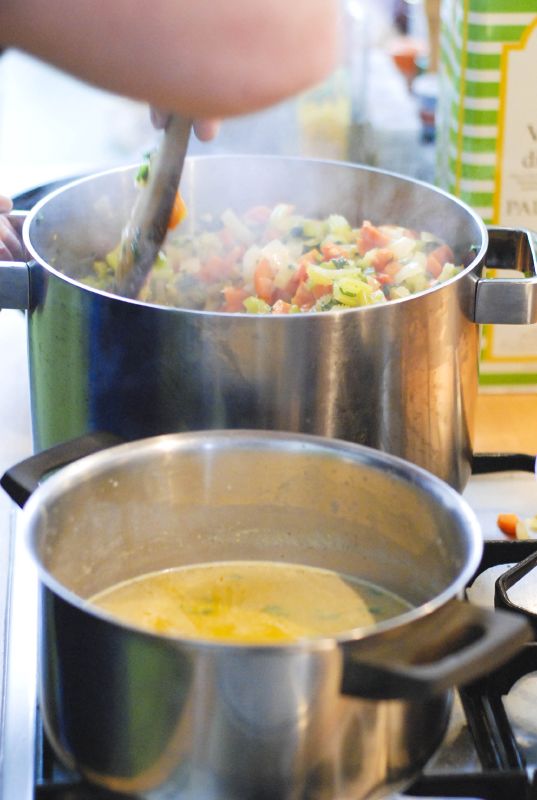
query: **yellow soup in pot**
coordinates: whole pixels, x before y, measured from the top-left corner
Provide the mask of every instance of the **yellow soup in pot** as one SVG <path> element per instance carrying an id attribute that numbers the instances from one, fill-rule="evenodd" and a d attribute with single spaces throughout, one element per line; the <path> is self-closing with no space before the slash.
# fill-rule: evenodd
<path id="1" fill-rule="evenodd" d="M 194 565 L 152 573 L 114 586 L 91 598 L 91 602 L 121 620 L 165 635 L 216 640 L 234 643 L 269 644 L 286 643 L 309 637 L 332 636 L 352 628 L 370 625 L 408 610 L 410 606 L 398 597 L 371 584 L 344 577 L 333 571 L 293 564 L 256 561 L 235 561 Z"/>

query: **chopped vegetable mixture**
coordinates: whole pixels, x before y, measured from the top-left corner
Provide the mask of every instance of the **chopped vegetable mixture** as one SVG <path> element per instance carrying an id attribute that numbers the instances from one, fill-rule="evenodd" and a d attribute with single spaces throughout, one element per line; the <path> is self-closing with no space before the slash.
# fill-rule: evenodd
<path id="1" fill-rule="evenodd" d="M 393 224 L 374 224 L 366 219 L 360 227 L 352 227 L 344 216 L 333 214 L 323 219 L 304 217 L 291 205 L 282 203 L 273 207 L 255 206 L 240 216 L 229 208 L 219 216 L 205 215 L 198 230 L 191 232 L 184 223 L 169 233 L 165 246 L 140 294 L 140 300 L 154 304 L 210 311 L 258 314 L 281 314 L 338 310 L 383 303 L 403 298 L 430 288 L 453 277 L 461 270 L 450 247 L 431 233 L 413 230 Z M 113 291 L 118 255 L 117 249 L 93 263 L 93 272 L 84 282 L 97 288 Z"/>

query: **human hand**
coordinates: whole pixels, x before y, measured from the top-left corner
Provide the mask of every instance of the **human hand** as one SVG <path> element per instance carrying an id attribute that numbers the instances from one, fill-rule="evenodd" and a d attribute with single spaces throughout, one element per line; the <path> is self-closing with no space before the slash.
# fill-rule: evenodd
<path id="1" fill-rule="evenodd" d="M 12 201 L 7 197 L 0 194 L 0 261 L 14 261 L 23 259 L 23 252 L 20 238 L 12 225 L 6 216 L 12 209 Z"/>
<path id="2" fill-rule="evenodd" d="M 198 119 L 193 121 L 193 130 L 198 139 L 203 142 L 209 141 L 216 137 L 220 126 L 220 120 L 214 119 Z M 154 127 L 159 130 L 165 127 L 170 114 L 151 107 L 150 112 L 151 120 Z"/>

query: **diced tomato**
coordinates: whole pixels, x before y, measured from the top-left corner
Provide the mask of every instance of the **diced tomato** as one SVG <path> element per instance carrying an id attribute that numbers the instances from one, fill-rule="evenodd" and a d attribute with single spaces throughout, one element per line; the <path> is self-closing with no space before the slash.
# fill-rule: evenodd
<path id="1" fill-rule="evenodd" d="M 292 299 L 292 303 L 299 306 L 302 310 L 308 310 L 314 305 L 316 300 L 315 296 L 306 285 L 306 283 L 302 281 L 299 285 L 295 294 Z"/>
<path id="2" fill-rule="evenodd" d="M 454 263 L 454 255 L 452 249 L 447 244 L 443 244 L 431 252 L 438 260 L 443 265 L 446 263 Z"/>
<path id="3" fill-rule="evenodd" d="M 296 272 L 289 280 L 284 287 L 276 292 L 274 293 L 280 298 L 286 300 L 290 300 L 294 295 L 297 289 L 300 282 Z"/>
<path id="4" fill-rule="evenodd" d="M 443 244 L 428 254 L 426 267 L 429 273 L 435 277 L 438 277 L 445 263 L 454 263 L 454 255 L 452 250 L 447 244 Z"/>
<path id="5" fill-rule="evenodd" d="M 340 258 L 344 258 L 348 256 L 347 250 L 342 246 L 332 242 L 327 242 L 322 244 L 320 248 L 323 258 L 328 261 L 328 260 Z"/>
<path id="6" fill-rule="evenodd" d="M 426 263 L 426 268 L 430 275 L 431 275 L 435 278 L 438 278 L 442 270 L 442 264 L 432 253 L 428 255 Z"/>
<path id="7" fill-rule="evenodd" d="M 389 243 L 389 237 L 370 223 L 372 222 L 365 220 L 360 230 L 360 235 L 357 244 L 360 255 L 365 255 L 365 253 L 374 248 L 385 248 Z"/>
<path id="8" fill-rule="evenodd" d="M 272 313 L 277 314 L 285 314 L 290 313 L 291 307 L 292 307 L 290 303 L 285 301 L 279 298 L 272 307 Z"/>
<path id="9" fill-rule="evenodd" d="M 272 304 L 279 300 L 283 300 L 285 302 L 290 302 L 295 292 L 295 289 L 291 290 L 289 289 L 287 284 L 286 287 L 282 288 L 275 286 L 273 290 L 272 297 Z"/>
<path id="10" fill-rule="evenodd" d="M 298 268 L 286 284 L 281 295 L 285 300 L 292 298 L 297 290 L 300 284 L 308 279 L 308 271 L 307 273 L 308 265 L 313 262 L 305 257 L 310 255 L 309 252 L 306 256 L 302 256 Z M 312 254 L 314 251 L 310 251 Z"/>
<path id="11" fill-rule="evenodd" d="M 383 270 L 384 274 L 388 275 L 391 281 L 396 275 L 402 267 L 401 263 L 397 261 L 393 260 L 384 266 Z"/>
<path id="12" fill-rule="evenodd" d="M 296 273 L 296 277 L 299 283 L 305 281 L 308 277 L 308 267 L 312 264 L 317 263 L 312 259 L 306 260 L 306 256 L 303 256 L 300 260 L 298 269 Z"/>
<path id="13" fill-rule="evenodd" d="M 271 305 L 273 297 L 275 270 L 267 259 L 261 259 L 258 263 L 254 273 L 254 286 L 256 295 Z"/>
<path id="14" fill-rule="evenodd" d="M 326 285 L 316 284 L 311 287 L 311 292 L 317 301 L 321 297 L 328 294 L 332 294 L 332 285 Z"/>
<path id="15" fill-rule="evenodd" d="M 393 254 L 391 250 L 387 248 L 379 248 L 376 252 L 374 256 L 371 261 L 372 266 L 374 267 L 376 271 L 382 272 L 384 268 L 389 262 L 393 260 Z"/>
<path id="16" fill-rule="evenodd" d="M 223 288 L 224 302 L 221 310 L 228 312 L 236 312 L 245 311 L 243 302 L 249 294 L 245 289 L 233 286 L 227 286 Z"/>

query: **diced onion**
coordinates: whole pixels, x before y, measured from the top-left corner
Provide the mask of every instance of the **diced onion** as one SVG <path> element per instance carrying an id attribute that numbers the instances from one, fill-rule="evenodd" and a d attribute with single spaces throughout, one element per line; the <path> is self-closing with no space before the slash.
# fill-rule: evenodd
<path id="1" fill-rule="evenodd" d="M 396 274 L 394 280 L 395 284 L 400 284 L 412 277 L 417 275 L 424 274 L 424 269 L 422 265 L 416 261 L 412 261 L 401 268 Z"/>
<path id="2" fill-rule="evenodd" d="M 403 236 L 389 244 L 389 248 L 393 254 L 394 260 L 403 260 L 413 255 L 416 248 L 416 240 L 410 237 Z"/>

